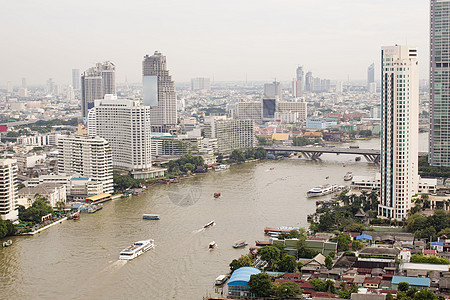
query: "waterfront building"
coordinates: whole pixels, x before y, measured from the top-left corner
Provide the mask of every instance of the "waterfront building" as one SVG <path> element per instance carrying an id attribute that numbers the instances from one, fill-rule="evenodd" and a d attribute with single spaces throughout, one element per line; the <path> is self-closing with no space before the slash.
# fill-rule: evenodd
<path id="1" fill-rule="evenodd" d="M 87 118 L 89 110 L 94 107 L 94 101 L 97 99 L 103 99 L 106 94 L 116 94 L 115 75 L 115 66 L 111 61 L 107 61 L 102 63 L 98 63 L 93 67 L 85 71 L 81 76 L 81 94 L 82 98 L 81 101 L 82 117 Z"/>
<path id="2" fill-rule="evenodd" d="M 218 151 L 222 153 L 226 152 L 230 152 L 235 149 L 246 149 L 255 147 L 256 141 L 255 142 L 254 120 L 228 119 L 225 117 L 210 117 L 205 119 L 204 138 L 217 138 L 217 143 Z"/>
<path id="3" fill-rule="evenodd" d="M 72 69 L 72 86 L 74 90 L 79 90 L 80 88 L 80 70 L 78 69 Z"/>
<path id="4" fill-rule="evenodd" d="M 209 78 L 197 77 L 199 78 L 195 78 L 191 79 L 191 90 L 194 91 L 199 91 L 203 90 L 208 91 L 210 90 L 210 80 Z"/>
<path id="5" fill-rule="evenodd" d="M 48 204 L 53 207 L 58 207 L 58 201 L 65 204 L 67 199 L 67 188 L 66 184 L 58 183 L 43 183 L 36 186 L 30 187 L 24 187 L 18 191 L 18 204 L 23 206 L 26 208 L 30 207 L 33 203 L 38 195 L 42 197 L 45 197 Z"/>
<path id="6" fill-rule="evenodd" d="M 326 129 L 331 127 L 337 125 L 337 120 L 333 118 L 307 118 L 306 121 L 306 128 L 309 129 Z"/>
<path id="7" fill-rule="evenodd" d="M 137 170 L 146 170 L 151 168 L 151 129 L 150 120 L 151 110 L 149 106 L 144 106 L 138 100 L 119 99 L 113 95 L 105 95 L 104 99 L 95 101 L 95 107 L 89 112 L 88 119 L 88 132 L 89 136 L 98 136 L 107 140 L 111 147 L 113 164 L 114 168 L 134 171 Z"/>
<path id="8" fill-rule="evenodd" d="M 247 299 L 249 298 L 253 298 L 256 296 L 250 291 L 250 287 L 248 283 L 250 280 L 251 275 L 255 275 L 261 273 L 261 271 L 255 268 L 251 267 L 242 267 L 234 271 L 227 284 L 227 293 L 228 297 L 237 298 L 243 298 Z"/>
<path id="9" fill-rule="evenodd" d="M 177 102 L 175 88 L 175 84 L 167 68 L 166 57 L 156 50 L 153 56 L 145 55 L 143 62 L 143 69 L 144 101 L 144 105 L 150 106 L 151 110 L 150 111 L 152 131 L 157 132 L 169 132 L 177 123 Z"/>
<path id="10" fill-rule="evenodd" d="M 112 193 L 114 189 L 113 186 L 113 158 L 110 144 L 103 138 L 99 137 L 77 136 L 66 136 L 58 140 L 58 170 L 60 173 L 71 174 L 77 174 L 78 176 L 89 177 L 91 180 L 102 183 L 103 189 L 102 193 Z"/>
<path id="11" fill-rule="evenodd" d="M 18 169 L 15 160 L 11 159 L 0 159 L 0 218 L 3 220 L 16 220 L 18 217 L 18 210 L 16 209 L 17 195 L 17 175 Z"/>
<path id="12" fill-rule="evenodd" d="M 429 163 L 434 166 L 441 166 L 450 167 L 450 124 L 449 120 L 450 100 L 450 57 L 449 53 L 450 41 L 449 31 L 450 13 L 450 0 L 431 0 L 430 33 L 430 130 Z"/>
<path id="13" fill-rule="evenodd" d="M 419 103 L 419 80 L 417 50 L 408 46 L 395 46 L 382 47 L 381 53 L 382 65 L 382 122 L 381 145 L 381 201 L 378 208 L 379 217 L 391 218 L 399 220 L 406 218 L 411 207 L 411 197 L 417 193 L 418 185 L 418 125 Z"/>

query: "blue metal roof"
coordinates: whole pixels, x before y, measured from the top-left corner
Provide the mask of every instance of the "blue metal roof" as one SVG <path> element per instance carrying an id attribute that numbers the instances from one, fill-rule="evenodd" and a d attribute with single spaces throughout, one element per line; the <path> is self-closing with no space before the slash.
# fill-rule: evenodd
<path id="1" fill-rule="evenodd" d="M 430 279 L 428 278 L 411 277 L 401 276 L 393 276 L 392 279 L 392 284 L 398 284 L 402 282 L 405 282 L 409 284 L 409 285 L 416 286 L 430 287 Z"/>
<path id="2" fill-rule="evenodd" d="M 357 237 L 356 236 L 356 240 L 365 239 L 372 241 L 373 240 L 372 236 L 365 234 L 363 234 L 361 235 Z"/>
<path id="3" fill-rule="evenodd" d="M 431 245 L 438 245 L 442 246 L 445 245 L 441 242 L 432 242 Z"/>
<path id="4" fill-rule="evenodd" d="M 248 286 L 248 281 L 250 280 L 250 276 L 252 275 L 259 274 L 261 271 L 255 268 L 251 267 L 241 267 L 233 272 L 233 273 L 227 284 L 229 286 Z"/>

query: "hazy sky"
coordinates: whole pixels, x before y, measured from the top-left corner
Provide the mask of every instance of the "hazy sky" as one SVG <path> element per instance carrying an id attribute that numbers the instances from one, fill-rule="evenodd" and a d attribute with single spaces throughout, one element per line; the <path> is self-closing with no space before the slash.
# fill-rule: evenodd
<path id="1" fill-rule="evenodd" d="M 381 45 L 407 44 L 418 47 L 421 67 L 421 78 L 428 78 L 429 50 L 429 0 L 206 0 L 131 0 L 125 1 L 103 0 L 77 1 L 55 0 L 0 0 L 0 86 L 5 86 L 7 81 L 12 81 L 14 85 L 20 84 L 21 78 L 26 76 L 28 84 L 43 84 L 50 76 L 58 83 L 71 83 L 71 69 L 77 68 L 83 71 L 99 61 L 110 60 L 116 64 L 117 82 L 123 82 L 126 76 L 129 82 L 141 82 L 141 65 L 143 56 L 158 50 L 167 56 L 168 67 L 175 81 L 188 81 L 193 77 L 214 77 L 215 81 L 234 80 L 245 80 L 247 74 L 248 80 L 289 80 L 294 77 L 297 65 L 303 65 L 306 71 L 312 71 L 314 76 L 333 79 L 365 79 L 368 65 L 374 61 L 378 78 Z"/>

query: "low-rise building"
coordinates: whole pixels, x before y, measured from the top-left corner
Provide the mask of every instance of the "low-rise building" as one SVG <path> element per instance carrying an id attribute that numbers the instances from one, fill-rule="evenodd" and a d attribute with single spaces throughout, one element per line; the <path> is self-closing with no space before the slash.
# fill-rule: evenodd
<path id="1" fill-rule="evenodd" d="M 67 192 L 65 184 L 57 183 L 43 183 L 33 187 L 24 187 L 18 191 L 18 204 L 23 205 L 26 209 L 33 204 L 37 197 L 41 196 L 47 199 L 46 201 L 49 205 L 53 207 L 57 207 L 59 202 L 65 204 L 67 199 Z"/>

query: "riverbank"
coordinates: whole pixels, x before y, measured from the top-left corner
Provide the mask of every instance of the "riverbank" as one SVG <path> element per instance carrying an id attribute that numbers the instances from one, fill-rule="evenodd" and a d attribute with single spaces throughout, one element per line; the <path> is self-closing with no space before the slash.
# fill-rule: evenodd
<path id="1" fill-rule="evenodd" d="M 43 227 L 35 231 L 28 232 L 20 234 L 18 235 L 20 236 L 24 236 L 29 235 L 33 236 L 38 233 L 51 227 L 61 223 L 66 220 L 67 220 L 67 217 L 65 217 Z"/>

